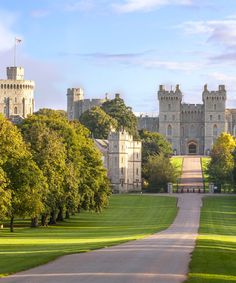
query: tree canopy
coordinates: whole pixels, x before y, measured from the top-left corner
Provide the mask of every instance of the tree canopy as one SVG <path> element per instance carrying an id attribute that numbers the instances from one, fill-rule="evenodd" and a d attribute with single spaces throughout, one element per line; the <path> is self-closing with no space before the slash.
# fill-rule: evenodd
<path id="1" fill-rule="evenodd" d="M 233 181 L 233 174 L 234 166 L 235 166 L 233 153 L 235 152 L 236 145 L 236 141 L 234 137 L 229 134 L 225 133 L 222 133 L 217 139 L 214 144 L 210 155 L 211 156 L 211 160 L 208 168 L 209 178 L 210 180 L 219 186 L 226 183 L 232 183 Z"/>
<path id="2" fill-rule="evenodd" d="M 82 124 L 91 131 L 92 134 L 94 138 L 101 139 L 107 139 L 109 133 L 111 129 L 112 128 L 117 129 L 118 125 L 117 120 L 113 118 L 104 111 L 103 111 L 101 107 L 97 106 L 91 109 L 86 111 L 81 115 L 79 119 Z"/>
<path id="3" fill-rule="evenodd" d="M 136 138 L 138 137 L 137 124 L 137 119 L 133 112 L 131 107 L 127 107 L 125 104 L 123 99 L 122 99 L 117 95 L 114 99 L 105 101 L 102 105 L 101 107 L 103 111 L 104 111 L 110 116 L 116 120 L 118 124 L 118 129 L 123 129 L 127 130 L 128 133 L 132 135 Z"/>

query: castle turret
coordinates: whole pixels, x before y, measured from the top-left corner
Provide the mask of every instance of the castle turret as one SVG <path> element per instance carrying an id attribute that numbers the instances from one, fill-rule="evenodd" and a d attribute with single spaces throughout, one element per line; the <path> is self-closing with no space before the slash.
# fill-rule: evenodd
<path id="1" fill-rule="evenodd" d="M 5 81 L 4 79 L 0 80 L 0 111 L 5 117 L 10 119 L 14 122 L 26 117 L 34 112 L 34 93 L 35 85 L 34 81 L 24 79 L 24 67 L 13 67 L 7 67 L 6 72 L 7 70 L 7 78 Z"/>
<path id="2" fill-rule="evenodd" d="M 84 92 L 82 88 L 68 88 L 67 91 L 67 111 L 68 119 L 71 120 L 78 119 L 81 114 L 82 114 L 81 111 L 82 111 L 79 106 L 77 102 L 81 101 L 81 103 L 84 99 Z"/>
<path id="3" fill-rule="evenodd" d="M 204 89 L 204 90 L 202 94 L 202 98 L 204 105 L 204 115 L 205 131 L 204 146 L 205 150 L 205 154 L 208 154 L 213 144 L 216 139 L 222 132 L 226 131 L 225 116 L 225 106 L 227 97 L 226 94 L 225 86 L 223 85 L 219 85 L 219 87 L 217 91 L 209 91 L 206 84 L 205 84 Z"/>
<path id="4" fill-rule="evenodd" d="M 176 85 L 175 91 L 171 90 L 172 91 L 166 91 L 164 86 L 160 85 L 158 93 L 159 107 L 159 132 L 166 137 L 171 144 L 173 148 L 173 152 L 176 154 L 180 154 L 180 117 L 181 110 L 182 94 L 179 85 Z"/>

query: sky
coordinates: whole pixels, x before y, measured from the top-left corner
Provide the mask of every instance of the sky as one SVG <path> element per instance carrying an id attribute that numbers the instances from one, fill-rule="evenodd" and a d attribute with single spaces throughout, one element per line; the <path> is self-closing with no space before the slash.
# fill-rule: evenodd
<path id="1" fill-rule="evenodd" d="M 43 108 L 66 109 L 66 96 L 67 88 L 82 87 L 85 93 L 85 98 L 104 98 L 107 92 L 112 99 L 115 93 L 120 93 L 126 104 L 132 107 L 135 112 L 150 113 L 154 115 L 158 113 L 157 92 L 160 84 L 164 84 L 167 90 L 179 83 L 184 96 L 183 101 L 187 103 L 202 103 L 201 96 L 204 84 L 208 84 L 209 90 L 217 90 L 219 84 L 225 84 L 228 96 L 227 108 L 236 108 L 236 0 L 98 0 L 1 0 L 0 5 L 0 78 L 6 79 L 6 67 L 13 65 L 14 37 L 22 39 L 21 43 L 17 44 L 17 66 L 25 67 L 25 78 L 35 80 L 36 84 L 35 99 L 36 109 Z"/>

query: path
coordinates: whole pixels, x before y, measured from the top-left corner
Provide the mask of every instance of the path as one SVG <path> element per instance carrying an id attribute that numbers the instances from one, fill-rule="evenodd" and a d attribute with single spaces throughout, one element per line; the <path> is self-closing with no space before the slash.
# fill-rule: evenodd
<path id="1" fill-rule="evenodd" d="M 184 189 L 193 188 L 203 188 L 203 178 L 202 174 L 201 161 L 200 157 L 196 156 L 185 156 L 183 160 L 183 165 L 182 174 L 181 178 L 180 187 Z"/>
<path id="2" fill-rule="evenodd" d="M 179 211 L 174 223 L 166 230 L 143 239 L 126 243 L 112 247 L 86 253 L 64 256 L 48 264 L 22 272 L 1 280 L 0 283 L 70 283 L 154 283 L 172 283 L 183 282 L 186 278 L 190 256 L 195 244 L 199 223 L 201 200 L 201 194 L 177 194 L 178 200 Z"/>

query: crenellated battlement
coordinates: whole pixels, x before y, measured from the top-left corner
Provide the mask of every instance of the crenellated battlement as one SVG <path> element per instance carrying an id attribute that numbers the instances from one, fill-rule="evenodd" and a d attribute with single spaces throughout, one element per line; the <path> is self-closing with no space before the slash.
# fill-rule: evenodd
<path id="1" fill-rule="evenodd" d="M 164 85 L 161 85 L 159 86 L 158 97 L 159 100 L 180 100 L 178 99 L 182 100 L 182 93 L 178 84 L 177 84 L 175 89 L 174 92 L 171 88 L 171 90 L 166 90 Z"/>
<path id="2" fill-rule="evenodd" d="M 202 94 L 202 98 L 203 102 L 204 102 L 209 99 L 212 100 L 226 100 L 227 98 L 227 93 L 225 87 L 225 85 L 219 85 L 218 90 L 214 91 L 209 91 L 207 85 L 204 85 L 204 89 Z"/>

